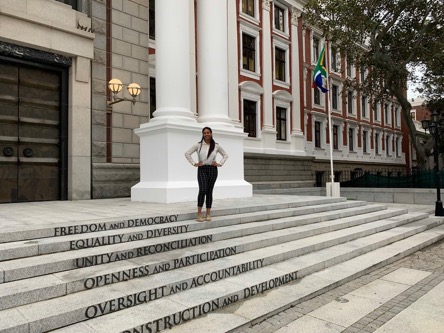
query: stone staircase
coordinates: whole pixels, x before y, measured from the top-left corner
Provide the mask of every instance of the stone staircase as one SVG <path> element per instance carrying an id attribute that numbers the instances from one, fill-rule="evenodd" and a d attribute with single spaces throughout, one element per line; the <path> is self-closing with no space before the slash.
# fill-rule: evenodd
<path id="1" fill-rule="evenodd" d="M 63 224 L 54 227 L 29 230 L 0 232 L 0 332 L 132 332 L 156 332 L 166 329 L 176 332 L 229 332 L 250 324 L 348 281 L 371 270 L 403 257 L 444 237 L 443 218 L 429 217 L 428 214 L 359 201 L 347 201 L 343 198 L 309 197 L 295 197 L 293 201 L 260 205 L 247 205 L 229 209 L 214 210 L 213 222 L 199 223 L 193 219 L 193 214 L 174 214 L 89 223 Z"/>

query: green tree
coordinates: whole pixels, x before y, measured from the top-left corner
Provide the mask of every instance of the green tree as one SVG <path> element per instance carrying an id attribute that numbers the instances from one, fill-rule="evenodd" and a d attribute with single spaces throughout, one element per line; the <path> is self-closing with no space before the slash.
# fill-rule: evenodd
<path id="1" fill-rule="evenodd" d="M 424 97 L 436 98 L 443 95 L 444 43 L 444 0 L 308 0 L 305 7 L 304 16 L 305 23 L 320 28 L 326 39 L 339 49 L 346 59 L 359 68 L 369 69 L 366 80 L 362 83 L 354 79 L 345 82 L 345 88 L 351 87 L 377 99 L 381 99 L 394 97 L 401 106 L 403 117 L 406 121 L 419 164 L 423 166 L 425 162 L 425 151 L 419 140 L 414 124 L 410 116 L 411 105 L 406 94 L 406 85 L 408 81 L 421 84 L 419 90 Z"/>

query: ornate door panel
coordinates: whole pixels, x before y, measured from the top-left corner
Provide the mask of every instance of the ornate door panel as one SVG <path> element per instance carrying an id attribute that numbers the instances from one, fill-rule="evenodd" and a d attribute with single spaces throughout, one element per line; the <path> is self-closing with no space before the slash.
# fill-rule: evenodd
<path id="1" fill-rule="evenodd" d="M 0 202 L 16 202 L 50 200 L 60 200 L 60 103 L 60 86 L 61 78 L 59 72 L 13 64 L 0 64 L 0 183 Z"/>

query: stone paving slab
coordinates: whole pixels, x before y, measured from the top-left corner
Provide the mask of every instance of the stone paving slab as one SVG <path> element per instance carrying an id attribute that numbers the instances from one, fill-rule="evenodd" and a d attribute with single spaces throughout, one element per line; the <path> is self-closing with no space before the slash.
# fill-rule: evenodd
<path id="1" fill-rule="evenodd" d="M 391 319 L 375 331 L 375 333 L 395 333 L 399 332 L 406 333 L 435 333 L 444 332 L 444 282 L 442 282 L 432 289 L 426 294 L 413 303 L 412 305 Z"/>
<path id="2" fill-rule="evenodd" d="M 351 325 L 374 310 L 409 288 L 408 285 L 388 281 L 376 280 L 341 297 L 309 313 L 310 316 L 339 325 L 345 328 Z"/>
<path id="3" fill-rule="evenodd" d="M 316 318 L 309 315 L 307 315 L 277 330 L 276 333 L 296 333 L 294 332 L 301 333 L 338 333 L 342 332 L 345 328 L 337 325 L 333 323 Z"/>

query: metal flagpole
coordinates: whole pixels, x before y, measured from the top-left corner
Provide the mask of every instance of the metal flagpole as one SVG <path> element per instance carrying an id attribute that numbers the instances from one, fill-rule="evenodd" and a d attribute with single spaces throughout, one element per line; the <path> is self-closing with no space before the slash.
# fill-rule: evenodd
<path id="1" fill-rule="evenodd" d="M 331 177 L 330 191 L 326 187 L 327 196 L 335 196 L 339 197 L 340 195 L 339 184 L 335 183 L 334 175 L 333 160 L 333 147 L 332 128 L 331 109 L 332 111 L 331 91 L 331 87 L 329 75 L 329 59 L 328 55 L 325 59 L 326 67 L 326 72 L 328 87 L 327 95 L 326 95 L 328 102 L 327 106 L 328 110 L 329 135 L 330 151 L 330 173 L 331 171 L 330 179 Z M 328 52 L 328 40 L 326 40 L 327 48 Z M 330 57 L 331 50 L 327 53 Z M 325 57 L 325 52 L 324 55 Z M 327 186 L 328 188 L 328 183 Z"/>
<path id="2" fill-rule="evenodd" d="M 333 183 L 335 182 L 333 168 L 333 149 L 332 132 L 332 128 L 331 109 L 332 105 L 331 100 L 331 91 L 329 91 L 328 94 L 328 112 L 329 132 L 330 152 L 330 164 L 331 174 L 330 179 L 331 177 L 331 182 Z"/>

